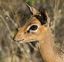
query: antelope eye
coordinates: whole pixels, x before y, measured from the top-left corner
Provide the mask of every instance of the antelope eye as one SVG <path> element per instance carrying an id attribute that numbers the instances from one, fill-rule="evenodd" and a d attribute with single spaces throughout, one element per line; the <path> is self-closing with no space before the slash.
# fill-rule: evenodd
<path id="1" fill-rule="evenodd" d="M 28 30 L 28 32 L 34 32 L 38 29 L 38 25 L 32 25 Z"/>
<path id="2" fill-rule="evenodd" d="M 36 25 L 34 25 L 30 27 L 29 30 L 37 30 L 38 26 Z"/>

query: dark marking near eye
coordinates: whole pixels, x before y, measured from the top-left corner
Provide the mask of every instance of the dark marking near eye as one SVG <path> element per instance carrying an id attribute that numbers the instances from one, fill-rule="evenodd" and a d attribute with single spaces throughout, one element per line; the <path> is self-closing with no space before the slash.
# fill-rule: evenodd
<path id="1" fill-rule="evenodd" d="M 47 17 L 45 9 L 44 8 L 39 10 L 40 11 L 40 15 L 33 15 L 41 22 L 42 26 L 44 23 L 45 25 L 47 21 Z"/>
<path id="2" fill-rule="evenodd" d="M 44 13 L 40 15 L 35 15 L 36 18 L 40 21 L 43 26 L 44 23 L 45 25 L 47 21 L 47 17 Z"/>

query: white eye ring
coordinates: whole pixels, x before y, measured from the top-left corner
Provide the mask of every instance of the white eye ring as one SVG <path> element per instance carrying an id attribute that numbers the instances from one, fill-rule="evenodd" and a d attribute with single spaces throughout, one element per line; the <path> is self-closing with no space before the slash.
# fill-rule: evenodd
<path id="1" fill-rule="evenodd" d="M 28 30 L 31 32 L 37 32 L 39 27 L 40 27 L 40 25 L 38 24 L 32 24 L 27 28 L 27 32 Z M 32 26 L 34 25 L 38 26 L 38 28 L 35 30 L 29 30 L 30 28 Z"/>

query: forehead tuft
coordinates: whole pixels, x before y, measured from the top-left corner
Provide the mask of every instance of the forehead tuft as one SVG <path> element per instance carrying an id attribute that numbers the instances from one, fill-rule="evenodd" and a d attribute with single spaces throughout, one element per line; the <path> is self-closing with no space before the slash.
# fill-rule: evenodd
<path id="1" fill-rule="evenodd" d="M 35 17 L 32 18 L 30 23 L 33 24 L 41 24 L 39 20 Z"/>

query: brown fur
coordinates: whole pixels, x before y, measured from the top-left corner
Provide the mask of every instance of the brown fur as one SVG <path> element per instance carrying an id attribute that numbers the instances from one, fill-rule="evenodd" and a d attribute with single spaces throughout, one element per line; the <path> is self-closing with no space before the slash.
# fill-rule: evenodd
<path id="1" fill-rule="evenodd" d="M 21 28 L 20 29 L 17 34 L 15 38 L 15 40 L 21 42 L 21 41 L 24 42 L 29 42 L 33 40 L 35 40 L 39 41 L 40 46 L 39 44 L 40 52 L 41 54 L 43 59 L 44 59 L 45 62 L 64 62 L 62 58 L 60 58 L 59 54 L 57 52 L 54 47 L 54 41 L 53 36 L 50 29 L 48 29 L 50 28 L 46 26 L 41 24 L 40 19 L 39 21 L 36 17 L 32 17 L 29 21 L 30 22 L 28 22 Z M 34 24 L 39 26 L 39 27 L 37 31 L 35 32 L 33 32 L 29 33 L 31 32 L 28 33 L 27 31 L 31 25 L 33 25 Z M 31 9 L 32 9 L 31 13 L 32 11 L 33 15 L 39 14 L 37 13 L 39 12 L 34 8 L 33 7 L 31 8 L 29 5 L 31 11 Z M 33 8 L 34 9 L 35 9 L 36 13 L 34 14 Z M 43 11 L 43 13 L 44 13 L 44 12 Z M 42 15 L 43 15 L 43 14 L 42 13 Z M 44 21 L 45 21 L 45 20 L 44 19 Z"/>
<path id="2" fill-rule="evenodd" d="M 15 38 L 15 40 L 21 42 L 21 41 L 25 42 L 29 42 L 33 39 L 34 40 L 38 40 L 40 44 L 39 48 L 40 46 L 40 52 L 45 61 L 46 62 L 64 62 L 62 60 L 56 52 L 55 53 L 53 46 L 54 48 L 54 42 L 52 34 L 49 28 L 44 26 L 45 25 L 41 25 L 41 24 L 38 19 L 37 20 L 34 16 L 31 20 L 32 21 L 27 22 L 24 27 L 20 28 L 20 29 L 17 34 Z M 40 26 L 37 32 L 33 33 L 27 33 L 27 28 L 33 24 L 37 24 L 40 25 Z"/>

